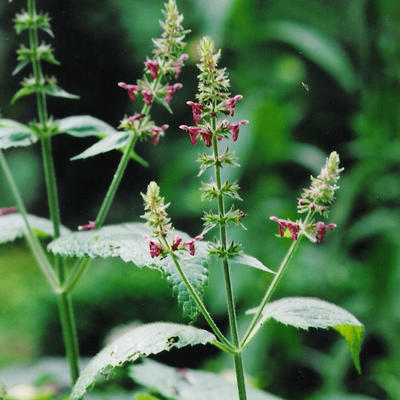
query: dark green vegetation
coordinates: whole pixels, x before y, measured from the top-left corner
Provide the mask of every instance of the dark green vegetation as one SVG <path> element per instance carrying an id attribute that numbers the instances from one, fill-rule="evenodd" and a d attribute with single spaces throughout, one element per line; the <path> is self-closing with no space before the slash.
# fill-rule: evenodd
<path id="1" fill-rule="evenodd" d="M 182 103 L 193 96 L 197 39 L 204 33 L 212 35 L 223 50 L 223 65 L 229 66 L 233 93 L 242 93 L 246 101 L 237 106 L 237 119 L 248 118 L 251 124 L 242 128 L 236 149 L 243 169 L 235 169 L 242 188 L 247 234 L 237 229 L 235 238 L 244 242 L 247 251 L 275 269 L 289 243 L 275 238 L 276 226 L 265 218 L 272 214 L 296 219 L 296 199 L 311 173 L 316 174 L 326 154 L 333 150 L 339 151 L 345 170 L 330 218 L 339 227 L 319 246 L 304 246 L 296 256 L 278 294 L 322 297 L 351 311 L 365 324 L 366 333 L 361 360 L 363 375 L 356 375 L 344 342 L 333 333 L 305 333 L 271 323 L 250 347 L 245 359 L 246 369 L 260 387 L 288 399 L 351 399 L 350 395 L 332 396 L 338 393 L 358 393 L 378 399 L 397 400 L 400 396 L 400 348 L 398 341 L 400 326 L 400 251 L 398 229 L 399 214 L 400 106 L 400 6 L 396 0 L 354 1 L 292 0 L 220 0 L 218 9 L 211 0 L 180 3 L 186 26 L 193 28 L 189 41 L 190 63 L 182 73 L 183 89 L 175 95 L 175 114 L 172 118 L 160 107 L 154 107 L 154 118 L 171 124 L 169 129 L 156 148 L 148 143 L 136 149 L 151 164 L 151 170 L 131 163 L 107 222 L 137 221 L 143 209 L 139 194 L 151 179 L 157 179 L 171 205 L 169 212 L 177 227 L 195 236 L 202 208 L 199 200 L 196 159 L 199 148 L 188 146 L 188 136 L 177 129 L 179 124 L 191 121 L 190 109 Z M 142 73 L 144 56 L 152 49 L 148 38 L 157 36 L 160 1 L 118 0 L 60 2 L 40 0 L 37 5 L 52 16 L 57 59 L 63 64 L 55 71 L 61 86 L 82 97 L 77 101 L 50 99 L 49 112 L 56 118 L 74 114 L 91 114 L 116 126 L 124 112 L 129 113 L 130 105 L 116 82 L 133 81 Z M 156 274 L 108 262 L 94 262 L 78 287 L 74 298 L 83 355 L 90 356 L 99 350 L 110 328 L 133 321 L 182 320 L 167 285 Z M 0 332 L 1 364 L 63 353 L 57 325 L 56 304 L 21 240 L 17 246 L 0 247 Z M 69 162 L 69 158 L 83 151 L 93 139 L 77 141 L 64 135 L 53 142 L 63 217 L 72 229 L 94 217 L 120 156 L 117 152 L 82 161 Z M 24 122 L 35 118 L 31 99 L 23 99 L 11 107 L 9 101 L 18 87 L 19 78 L 10 78 L 19 41 L 12 30 L 12 19 L 22 2 L 16 0 L 12 3 L 0 2 L 0 110 L 3 116 Z M 7 153 L 31 213 L 46 216 L 48 204 L 43 204 L 39 149 L 34 147 Z M 236 295 L 241 312 L 254 306 L 267 284 L 256 271 L 234 267 Z M 192 354 L 173 351 L 161 359 L 177 367 L 206 367 L 217 370 L 230 365 L 228 357 L 215 358 L 204 349 Z M 224 323 L 225 309 L 222 276 L 213 267 L 207 295 L 214 314 Z M 0 206 L 13 205 L 3 178 L 0 174 Z M 34 286 L 30 299 L 26 292 Z"/>

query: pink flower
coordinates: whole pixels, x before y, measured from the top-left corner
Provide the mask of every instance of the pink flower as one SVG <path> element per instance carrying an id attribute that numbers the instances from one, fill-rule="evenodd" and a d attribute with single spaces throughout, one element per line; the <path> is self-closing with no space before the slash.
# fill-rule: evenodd
<path id="1" fill-rule="evenodd" d="M 191 101 L 188 101 L 185 103 L 191 107 L 192 107 L 192 111 L 193 117 L 195 124 L 197 124 L 200 122 L 201 116 L 203 109 L 203 105 L 199 104 L 200 103 L 195 103 Z"/>
<path id="2" fill-rule="evenodd" d="M 96 222 L 94 221 L 89 221 L 89 223 L 85 225 L 78 226 L 78 230 L 80 231 L 89 230 L 95 230 L 96 228 Z"/>
<path id="3" fill-rule="evenodd" d="M 207 147 L 211 147 L 211 143 L 212 135 L 210 131 L 194 126 L 181 125 L 179 128 L 183 130 L 188 131 L 190 135 L 190 139 L 192 144 L 195 145 L 197 144 L 197 135 L 200 134 Z"/>
<path id="4" fill-rule="evenodd" d="M 163 251 L 158 241 L 152 239 L 152 240 L 149 241 L 149 248 L 151 257 L 154 258 L 160 255 Z"/>
<path id="5" fill-rule="evenodd" d="M 199 132 L 202 137 L 203 140 L 206 146 L 209 147 L 212 145 L 212 136 L 211 132 L 207 130 L 201 129 Z"/>
<path id="6" fill-rule="evenodd" d="M 122 122 L 127 123 L 133 123 L 133 122 L 138 120 L 144 117 L 146 115 L 143 113 L 137 113 L 127 118 Z"/>
<path id="7" fill-rule="evenodd" d="M 160 135 L 164 133 L 165 130 L 168 129 L 169 125 L 165 124 L 160 127 L 156 126 L 153 126 L 149 128 L 149 131 L 154 133 L 152 140 L 152 144 L 155 145 L 158 143 Z"/>
<path id="8" fill-rule="evenodd" d="M 177 250 L 179 246 L 182 241 L 182 238 L 177 235 L 175 235 L 174 238 L 174 240 L 171 246 L 171 247 L 173 251 Z"/>
<path id="9" fill-rule="evenodd" d="M 142 90 L 142 95 L 145 102 L 148 106 L 150 106 L 152 102 L 153 96 L 151 93 L 146 90 Z"/>
<path id="10" fill-rule="evenodd" d="M 131 101 L 135 101 L 135 93 L 139 91 L 139 86 L 130 84 L 127 84 L 123 82 L 119 82 L 118 85 L 120 87 L 128 91 L 128 95 L 129 95 Z"/>
<path id="11" fill-rule="evenodd" d="M 232 118 L 234 115 L 235 107 L 236 103 L 242 99 L 244 97 L 240 94 L 228 99 L 225 102 L 226 109 L 226 113 L 228 113 Z"/>
<path id="12" fill-rule="evenodd" d="M 159 68 L 158 64 L 152 60 L 148 60 L 146 63 L 146 67 L 147 67 L 153 79 L 156 79 L 158 74 Z"/>
<path id="13" fill-rule="evenodd" d="M 17 211 L 17 207 L 8 207 L 6 208 L 1 208 L 0 211 L 0 216 L 6 215 L 7 214 L 16 213 Z"/>
<path id="14" fill-rule="evenodd" d="M 229 125 L 229 130 L 231 130 L 232 134 L 232 139 L 234 142 L 237 141 L 239 132 L 239 129 L 241 125 L 246 125 L 248 122 L 248 120 L 241 120 L 243 121 L 233 123 Z"/>
<path id="15" fill-rule="evenodd" d="M 317 234 L 317 242 L 320 243 L 323 241 L 325 234 L 328 229 L 334 229 L 336 226 L 336 224 L 332 223 L 325 225 L 322 221 L 318 221 L 315 226 Z"/>
<path id="16" fill-rule="evenodd" d="M 203 236 L 201 235 L 199 235 L 194 238 L 189 240 L 183 244 L 188 248 L 190 256 L 194 256 L 195 252 L 195 247 L 194 245 L 195 241 L 199 241 L 203 239 Z"/>
<path id="17" fill-rule="evenodd" d="M 181 89 L 183 85 L 180 83 L 176 83 L 173 85 L 167 86 L 166 89 L 166 94 L 165 101 L 169 104 L 172 99 L 172 97 L 176 90 Z"/>
<path id="18" fill-rule="evenodd" d="M 279 226 L 279 234 L 282 238 L 284 235 L 284 231 L 287 227 L 289 230 L 291 234 L 291 238 L 293 241 L 297 240 L 299 231 L 299 226 L 294 222 L 288 220 L 280 219 L 272 215 L 269 219 L 275 222 L 278 222 Z"/>
<path id="19" fill-rule="evenodd" d="M 188 54 L 183 53 L 178 59 L 173 62 L 173 68 L 175 69 L 175 73 L 176 79 L 180 75 L 183 63 L 183 62 L 187 60 L 189 56 L 188 55 Z"/>

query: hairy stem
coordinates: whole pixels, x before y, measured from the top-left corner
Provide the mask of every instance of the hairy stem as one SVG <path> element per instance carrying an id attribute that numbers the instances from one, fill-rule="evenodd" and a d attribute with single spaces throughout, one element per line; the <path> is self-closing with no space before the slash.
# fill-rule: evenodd
<path id="1" fill-rule="evenodd" d="M 215 334 L 222 343 L 224 345 L 233 352 L 234 349 L 229 341 L 225 337 L 219 329 L 206 308 L 200 297 L 189 281 L 178 260 L 174 253 L 171 250 L 170 255 L 187 289 L 199 308 L 202 314 Z M 164 240 L 166 246 L 169 247 L 168 243 Z"/>
<path id="2" fill-rule="evenodd" d="M 6 177 L 6 179 L 16 202 L 19 211 L 23 219 L 25 227 L 25 236 L 32 252 L 41 270 L 47 279 L 55 293 L 59 290 L 59 280 L 47 258 L 45 253 L 39 241 L 31 229 L 27 216 L 27 212 L 23 200 L 4 155 L 0 149 L 0 163 Z"/>
<path id="3" fill-rule="evenodd" d="M 37 106 L 39 122 L 42 130 L 40 137 L 45 178 L 50 217 L 53 224 L 53 237 L 56 238 L 60 236 L 60 229 L 61 225 L 57 187 L 51 144 L 51 138 L 48 134 L 47 122 L 48 118 L 46 96 L 42 90 L 37 93 Z M 57 293 L 58 299 L 58 305 L 64 343 L 69 364 L 72 383 L 75 383 L 79 375 L 79 351 L 75 320 L 72 307 L 72 303 L 69 293 Z M 33 68 L 33 72 L 36 83 L 39 87 L 43 82 L 43 75 L 40 61 L 37 56 L 38 39 L 37 26 L 32 26 L 29 30 L 29 40 L 32 53 L 31 61 Z M 63 284 L 65 277 L 65 264 L 61 256 L 55 256 L 55 264 L 60 284 Z M 31 17 L 34 17 L 36 13 L 35 0 L 28 0 L 28 11 Z"/>
<path id="4" fill-rule="evenodd" d="M 236 349 L 240 349 L 237 322 L 232 284 L 228 259 L 224 258 L 222 262 L 223 266 L 228 313 L 229 322 L 233 345 L 234 345 Z M 214 133 L 212 140 L 212 144 L 215 167 L 215 176 L 218 195 L 217 196 L 218 210 L 220 221 L 224 220 L 225 214 L 225 209 L 223 197 L 221 193 L 222 184 L 221 179 L 220 165 L 218 161 L 219 157 L 217 139 Z M 244 376 L 242 357 L 241 352 L 239 352 L 234 355 L 234 361 L 239 397 L 240 400 L 246 400 L 246 390 Z M 223 250 L 227 250 L 227 237 L 225 224 L 220 223 L 219 228 L 221 244 Z M 216 124 L 215 116 L 211 119 L 213 131 L 215 132 Z"/>
<path id="5" fill-rule="evenodd" d="M 300 233 L 297 240 L 293 241 L 281 263 L 278 270 L 270 284 L 265 294 L 258 307 L 258 311 L 254 316 L 243 338 L 241 343 L 241 347 L 246 347 L 259 329 L 258 322 L 266 305 L 269 301 L 281 279 L 291 259 L 295 252 L 298 247 L 303 235 Z M 304 221 L 305 226 L 310 220 L 312 216 L 311 212 L 309 212 L 306 217 Z"/>

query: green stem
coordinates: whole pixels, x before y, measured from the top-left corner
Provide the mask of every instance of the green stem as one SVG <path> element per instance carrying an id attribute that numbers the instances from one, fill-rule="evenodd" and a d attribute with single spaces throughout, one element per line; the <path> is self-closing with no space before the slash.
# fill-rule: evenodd
<path id="1" fill-rule="evenodd" d="M 181 267 L 175 255 L 171 249 L 170 255 L 187 289 L 199 308 L 202 314 L 215 334 L 222 343 L 225 346 L 232 351 L 234 351 L 234 349 L 229 341 L 225 337 L 219 329 L 212 318 L 201 299 L 191 284 L 182 268 Z M 164 245 L 169 247 L 169 244 L 165 241 Z"/>
<path id="2" fill-rule="evenodd" d="M 236 349 L 240 349 L 237 322 L 232 284 L 228 259 L 224 257 L 223 262 L 223 266 L 227 304 L 229 322 L 233 345 L 234 345 Z M 219 159 L 217 138 L 215 134 L 213 134 L 212 143 L 215 166 L 215 176 L 218 195 L 217 196 L 218 210 L 220 221 L 224 220 L 225 214 L 225 208 L 223 198 L 221 191 L 222 186 Z M 246 400 L 246 390 L 244 376 L 243 364 L 241 352 L 237 352 L 233 357 L 234 361 L 239 398 L 241 400 Z M 222 249 L 227 250 L 227 237 L 225 224 L 220 224 L 219 229 Z M 215 116 L 211 119 L 213 132 L 215 132 L 216 126 Z"/>
<path id="3" fill-rule="evenodd" d="M 37 94 L 37 106 L 39 122 L 42 130 L 40 137 L 43 162 L 50 218 L 53 224 L 54 238 L 60 237 L 60 229 L 61 225 L 57 187 L 55 172 L 51 146 L 51 137 L 48 136 L 47 127 L 48 118 L 46 96 L 41 90 Z M 58 305 L 64 343 L 69 364 L 72 383 L 75 383 L 79 375 L 79 352 L 76 328 L 71 299 L 69 293 L 58 292 Z M 32 56 L 31 60 L 36 84 L 39 86 L 43 84 L 43 75 L 40 61 L 37 56 L 38 39 L 37 28 L 38 27 L 34 26 L 29 29 L 29 39 Z M 65 282 L 65 265 L 64 260 L 59 256 L 55 256 L 55 263 L 59 281 L 61 285 Z M 28 0 L 28 11 L 31 17 L 36 16 L 35 0 Z"/>
<path id="4" fill-rule="evenodd" d="M 39 241 L 31 229 L 27 216 L 27 212 L 22 198 L 13 176 L 4 155 L 0 149 L 0 162 L 5 175 L 6 179 L 15 199 L 19 211 L 24 222 L 25 228 L 24 230 L 27 241 L 34 256 L 37 261 L 40 268 L 50 284 L 55 293 L 60 289 L 59 280 L 48 260 Z"/>
<path id="5" fill-rule="evenodd" d="M 259 320 L 266 305 L 272 296 L 284 273 L 302 238 L 303 234 L 300 233 L 297 240 L 293 241 L 280 265 L 278 270 L 270 284 L 258 308 L 257 312 L 254 316 L 242 340 L 241 345 L 242 348 L 246 347 L 254 336 L 258 330 L 260 326 L 256 329 Z M 304 221 L 304 225 L 307 225 L 312 216 L 312 212 L 309 212 L 306 217 Z"/>
<path id="6" fill-rule="evenodd" d="M 102 204 L 96 219 L 96 229 L 101 228 L 107 216 L 117 190 L 123 177 L 130 158 L 131 154 L 138 139 L 138 135 L 134 132 L 133 132 L 129 142 L 125 149 L 111 183 Z M 71 291 L 78 282 L 88 266 L 90 262 L 90 258 L 84 258 L 84 259 L 77 261 L 63 288 L 63 292 L 67 293 Z M 153 87 L 155 93 L 161 80 L 161 76 L 160 74 L 154 82 Z M 149 113 L 151 107 L 144 103 L 141 113 L 145 114 Z M 140 129 L 143 120 L 141 120 L 138 127 Z"/>

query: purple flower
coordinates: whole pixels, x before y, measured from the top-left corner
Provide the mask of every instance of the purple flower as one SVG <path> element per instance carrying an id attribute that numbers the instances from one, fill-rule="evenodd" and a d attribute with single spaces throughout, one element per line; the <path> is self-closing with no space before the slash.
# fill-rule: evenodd
<path id="1" fill-rule="evenodd" d="M 153 126 L 149 128 L 149 131 L 154 133 L 152 140 L 152 144 L 155 145 L 158 143 L 160 135 L 167 129 L 168 129 L 169 125 L 165 124 L 160 127 L 156 126 Z"/>
<path id="2" fill-rule="evenodd" d="M 299 227 L 298 224 L 289 220 L 280 219 L 272 215 L 269 219 L 279 224 L 279 234 L 282 238 L 284 236 L 284 232 L 286 228 L 290 231 L 292 241 L 296 241 L 297 240 L 299 231 Z"/>
<path id="3" fill-rule="evenodd" d="M 144 117 L 146 115 L 143 113 L 137 113 L 127 118 L 122 122 L 127 123 L 133 123 L 133 122 L 138 120 Z"/>
<path id="4" fill-rule="evenodd" d="M 178 249 L 181 242 L 182 242 L 182 238 L 177 235 L 175 235 L 174 238 L 174 240 L 171 246 L 172 250 L 174 251 Z"/>
<path id="5" fill-rule="evenodd" d="M 96 222 L 94 221 L 89 221 L 89 223 L 85 225 L 82 225 L 78 226 L 78 230 L 80 231 L 89 230 L 95 230 L 96 228 Z"/>
<path id="6" fill-rule="evenodd" d="M 212 141 L 211 143 L 212 136 L 211 132 L 205 129 L 203 129 L 199 127 L 193 126 L 182 125 L 178 127 L 183 130 L 188 131 L 190 135 L 190 139 L 192 144 L 195 145 L 197 144 L 197 135 L 200 134 L 203 140 L 207 147 L 211 147 Z"/>
<path id="7" fill-rule="evenodd" d="M 195 103 L 191 101 L 188 101 L 185 103 L 191 107 L 192 107 L 192 111 L 193 117 L 195 124 L 198 124 L 200 121 L 202 114 L 203 109 L 203 105 L 199 104 L 200 103 Z"/>
<path id="8" fill-rule="evenodd" d="M 120 87 L 128 91 L 128 95 L 129 95 L 131 101 L 135 101 L 135 93 L 139 91 L 139 86 L 137 85 L 127 84 L 123 82 L 119 82 L 118 85 Z"/>
<path id="9" fill-rule="evenodd" d="M 246 120 L 241 120 L 241 121 L 233 123 L 229 125 L 229 129 L 232 133 L 232 139 L 234 142 L 237 141 L 239 132 L 239 129 L 241 125 L 245 125 L 250 121 Z"/>
<path id="10" fill-rule="evenodd" d="M 149 248 L 151 257 L 154 258 L 160 255 L 163 251 L 158 241 L 152 239 L 152 240 L 149 241 Z"/>
<path id="11" fill-rule="evenodd" d="M 190 256 L 194 256 L 195 252 L 195 247 L 194 245 L 195 241 L 199 241 L 203 239 L 203 236 L 201 235 L 199 235 L 194 238 L 189 240 L 183 244 L 188 248 Z"/>
<path id="12" fill-rule="evenodd" d="M 183 53 L 178 59 L 173 62 L 173 67 L 175 70 L 175 74 L 176 78 L 178 78 L 181 72 L 182 66 L 184 62 L 185 61 L 189 58 L 188 54 Z"/>
<path id="13" fill-rule="evenodd" d="M 9 207 L 5 208 L 1 208 L 0 211 L 0 216 L 2 216 L 7 214 L 16 213 L 18 211 L 17 208 L 18 207 Z"/>
<path id="14" fill-rule="evenodd" d="M 320 243 L 323 241 L 325 234 L 328 229 L 334 229 L 336 226 L 336 224 L 332 223 L 325 225 L 322 221 L 318 221 L 315 226 L 317 234 L 316 239 L 317 237 L 317 242 Z"/>
<path id="15" fill-rule="evenodd" d="M 232 118 L 234 115 L 235 107 L 236 103 L 242 99 L 243 97 L 243 96 L 239 94 L 231 98 L 229 98 L 225 101 L 226 113 L 228 113 Z"/>
<path id="16" fill-rule="evenodd" d="M 143 98 L 145 102 L 148 106 L 150 106 L 152 102 L 153 96 L 151 93 L 146 90 L 143 90 L 142 93 Z"/>
<path id="17" fill-rule="evenodd" d="M 158 64 L 154 61 L 152 60 L 148 60 L 146 63 L 146 67 L 147 67 L 153 79 L 156 79 L 158 74 L 159 68 Z"/>
<path id="18" fill-rule="evenodd" d="M 172 99 L 172 97 L 176 90 L 181 89 L 183 85 L 180 83 L 176 83 L 173 85 L 167 86 L 166 89 L 166 94 L 165 101 L 169 104 Z"/>

